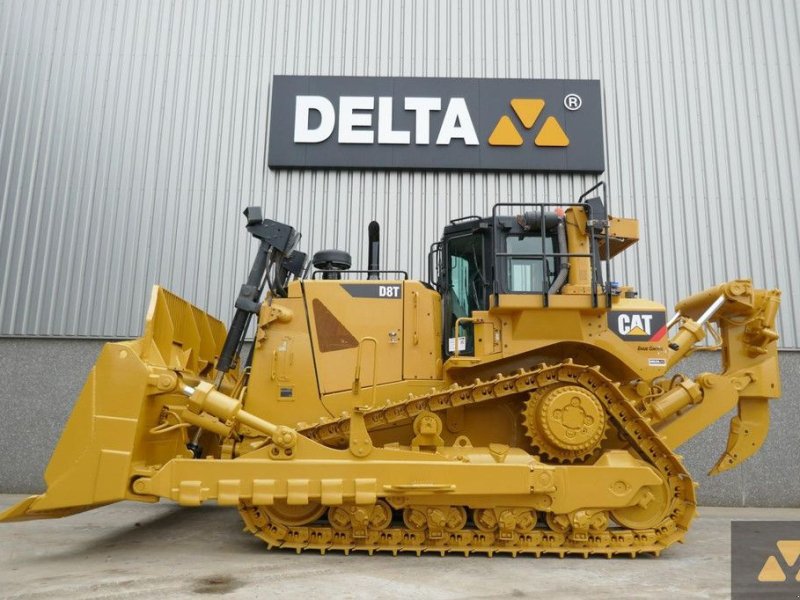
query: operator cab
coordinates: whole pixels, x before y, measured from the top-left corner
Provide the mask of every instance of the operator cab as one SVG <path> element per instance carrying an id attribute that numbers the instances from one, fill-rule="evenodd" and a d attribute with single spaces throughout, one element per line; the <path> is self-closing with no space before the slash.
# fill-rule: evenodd
<path id="1" fill-rule="evenodd" d="M 565 212 L 557 204 L 500 204 L 493 207 L 492 216 L 484 218 L 472 216 L 454 220 L 445 227 L 441 241 L 432 246 L 429 261 L 432 282 L 442 296 L 443 354 L 445 358 L 454 354 L 458 343 L 458 354 L 470 355 L 474 354 L 474 336 L 472 323 L 464 321 L 458 323 L 458 338 L 454 337 L 457 320 L 470 318 L 474 312 L 489 310 L 491 297 L 503 294 L 541 294 L 547 307 L 549 295 L 559 294 L 567 281 L 570 254 L 567 247 Z M 598 197 L 579 204 L 588 215 L 606 218 L 604 205 Z M 591 256 L 583 255 L 592 261 L 595 283 L 602 286 L 596 243 L 591 243 Z M 498 214 L 498 207 L 512 207 L 520 213 L 514 216 Z"/>

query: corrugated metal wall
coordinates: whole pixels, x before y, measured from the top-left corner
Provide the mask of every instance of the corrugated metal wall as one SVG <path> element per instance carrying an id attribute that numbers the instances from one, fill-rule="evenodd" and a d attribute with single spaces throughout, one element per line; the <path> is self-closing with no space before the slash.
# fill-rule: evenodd
<path id="1" fill-rule="evenodd" d="M 596 180 L 588 176 L 383 172 L 271 172 L 264 165 L 272 74 L 421 76 L 600 78 L 604 91 L 608 181 L 615 213 L 641 218 L 643 241 L 616 264 L 616 279 L 636 284 L 644 295 L 673 304 L 677 298 L 722 280 L 751 274 L 760 285 L 782 287 L 786 296 L 781 318 L 782 347 L 800 347 L 799 220 L 795 199 L 800 193 L 800 10 L 794 1 L 567 2 L 295 1 L 24 1 L 0 3 L 0 335 L 129 336 L 139 334 L 149 286 L 157 281 L 226 319 L 253 249 L 239 213 L 246 204 L 261 203 L 269 216 L 295 224 L 304 234 L 303 249 L 348 248 L 359 266 L 365 263 L 365 226 L 373 218 L 383 223 L 385 265 L 424 276 L 427 247 L 450 217 L 486 212 L 495 201 L 538 199 L 570 201 Z"/>

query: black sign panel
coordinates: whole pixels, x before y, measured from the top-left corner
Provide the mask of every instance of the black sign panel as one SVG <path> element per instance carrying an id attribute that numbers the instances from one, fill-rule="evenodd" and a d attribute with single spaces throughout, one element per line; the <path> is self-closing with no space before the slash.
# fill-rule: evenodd
<path id="1" fill-rule="evenodd" d="M 271 168 L 347 168 L 602 172 L 604 168 L 601 92 L 598 80 L 560 80 L 275 76 L 273 80 L 269 140 L 268 163 Z"/>

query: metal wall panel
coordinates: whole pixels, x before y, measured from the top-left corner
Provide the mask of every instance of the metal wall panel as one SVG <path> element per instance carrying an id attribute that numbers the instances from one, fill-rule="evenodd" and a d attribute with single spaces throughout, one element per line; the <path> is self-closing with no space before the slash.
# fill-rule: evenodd
<path id="1" fill-rule="evenodd" d="M 351 250 L 356 265 L 365 265 L 366 223 L 375 218 L 383 225 L 383 255 L 387 268 L 405 268 L 423 277 L 428 246 L 449 218 L 488 211 L 493 202 L 515 200 L 570 201 L 597 179 L 593 176 L 349 171 L 273 172 L 264 166 L 272 74 L 543 78 L 600 78 L 604 91 L 607 173 L 614 213 L 641 218 L 643 241 L 615 263 L 615 279 L 636 284 L 644 295 L 672 304 L 680 297 L 719 281 L 750 275 L 761 286 L 778 286 L 786 292 L 779 324 L 784 348 L 800 348 L 799 242 L 800 219 L 794 200 L 800 193 L 800 10 L 793 0 L 670 2 L 563 0 L 539 2 L 351 1 L 23 1 L 0 1 L 0 335 L 127 337 L 139 334 L 149 286 L 156 281 L 226 319 L 253 250 L 239 213 L 244 206 L 260 202 L 268 216 L 295 224 L 304 234 L 303 249 L 335 247 Z"/>

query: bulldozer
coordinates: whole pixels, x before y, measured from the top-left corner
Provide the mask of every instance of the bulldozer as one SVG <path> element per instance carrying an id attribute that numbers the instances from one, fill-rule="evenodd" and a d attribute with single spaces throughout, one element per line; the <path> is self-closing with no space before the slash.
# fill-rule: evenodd
<path id="1" fill-rule="evenodd" d="M 696 511 L 695 485 L 675 449 L 735 408 L 726 447 L 711 473 L 728 471 L 758 451 L 768 432 L 769 400 L 780 396 L 776 324 L 781 291 L 754 288 L 749 280 L 739 279 L 711 287 L 678 302 L 669 320 L 664 304 L 640 298 L 634 288 L 611 280 L 611 260 L 639 241 L 638 220 L 609 215 L 603 186 L 599 183 L 572 203 L 499 203 L 488 216 L 468 216 L 450 221 L 428 254 L 427 277 L 419 280 L 380 267 L 380 226 L 369 224 L 367 269 L 353 270 L 348 252 L 322 249 L 311 257 L 297 248 L 301 236 L 293 227 L 263 217 L 261 206 L 245 209 L 246 228 L 258 245 L 247 280 L 239 290 L 230 327 L 158 285 L 153 288 L 141 338 L 106 343 L 92 369 L 45 472 L 46 490 L 0 513 L 1 522 L 66 516 L 119 501 L 156 502 L 163 498 L 189 508 L 210 501 L 238 508 L 246 529 L 275 549 L 334 551 L 582 556 L 655 555 L 684 538 Z M 720 349 L 722 369 L 690 377 L 675 370 L 694 351 Z"/>

